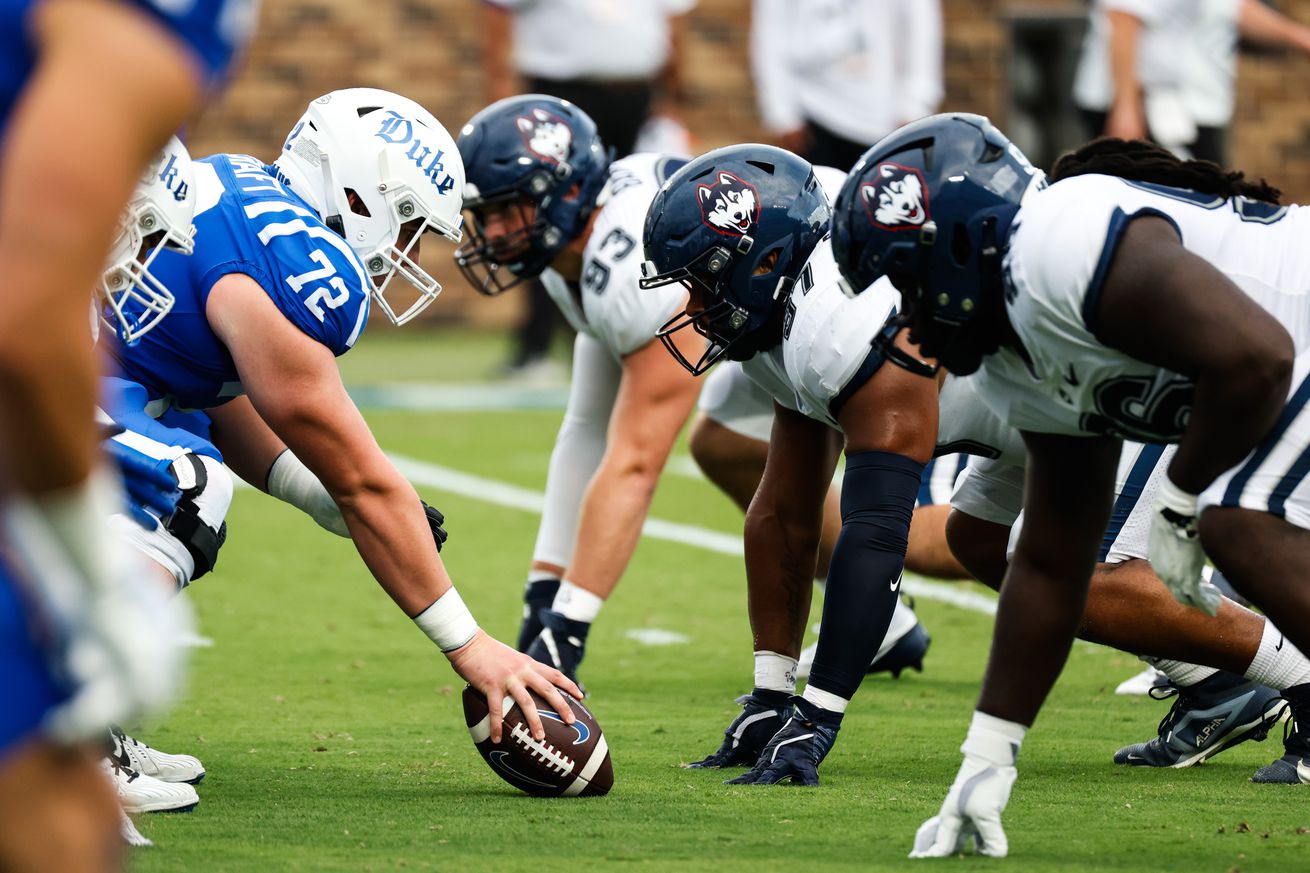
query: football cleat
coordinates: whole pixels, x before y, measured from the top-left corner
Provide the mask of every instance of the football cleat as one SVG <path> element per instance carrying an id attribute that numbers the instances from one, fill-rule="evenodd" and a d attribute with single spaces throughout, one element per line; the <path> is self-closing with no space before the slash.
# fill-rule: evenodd
<path id="1" fill-rule="evenodd" d="M 1152 666 L 1147 666 L 1143 671 L 1121 682 L 1115 689 L 1115 695 L 1132 696 L 1146 696 L 1151 694 L 1153 688 L 1169 686 L 1170 682 L 1169 677 Z"/>
<path id="2" fill-rule="evenodd" d="M 921 623 L 916 622 L 888 648 L 875 657 L 867 671 L 866 676 L 889 671 L 896 680 L 905 669 L 911 668 L 918 672 L 923 670 L 922 662 L 931 642 L 931 637 Z M 795 676 L 799 680 L 808 679 L 817 650 L 817 641 L 800 652 Z"/>
<path id="3" fill-rule="evenodd" d="M 550 609 L 561 584 L 560 579 L 544 579 L 527 583 L 524 590 L 524 606 L 523 617 L 516 646 L 519 651 L 526 653 L 543 628 L 539 615 L 540 611 Z"/>
<path id="4" fill-rule="evenodd" d="M 1271 728 L 1284 716 L 1287 706 L 1277 691 L 1231 673 L 1221 672 L 1185 689 L 1168 686 L 1151 692 L 1152 698 L 1161 699 L 1178 694 L 1174 704 L 1159 724 L 1157 736 L 1148 741 L 1120 748 L 1114 755 L 1114 763 L 1136 766 L 1183 768 L 1202 763 L 1222 751 L 1247 740 L 1264 740 Z"/>
<path id="5" fill-rule="evenodd" d="M 883 672 L 890 672 L 894 678 L 898 679 L 902 671 L 912 668 L 919 673 L 923 670 L 922 662 L 931 642 L 931 638 L 921 623 L 917 622 L 888 649 L 875 658 L 865 674 L 873 674 Z"/>
<path id="6" fill-rule="evenodd" d="M 197 784 L 205 777 L 205 769 L 198 759 L 190 755 L 170 754 L 157 750 L 126 734 L 119 728 L 112 726 L 110 731 L 113 744 L 111 755 L 119 761 L 120 765 L 165 782 Z"/>
<path id="7" fill-rule="evenodd" d="M 543 628 L 525 653 L 538 661 L 554 667 L 576 682 L 576 673 L 584 654 L 585 641 L 591 623 L 572 620 L 551 609 L 541 609 L 538 614 Z"/>
<path id="8" fill-rule="evenodd" d="M 1310 784 L 1310 700 L 1300 700 L 1309 689 L 1305 685 L 1283 692 L 1290 704 L 1291 716 L 1284 726 L 1284 755 L 1270 764 L 1261 768 L 1251 777 L 1252 782 L 1268 784 Z"/>
<path id="9" fill-rule="evenodd" d="M 199 804 L 199 797 L 194 787 L 185 783 L 173 783 L 165 782 L 121 765 L 117 758 L 109 757 L 102 760 L 102 766 L 115 786 L 122 809 L 131 814 L 150 812 L 189 812 Z"/>
<path id="10" fill-rule="evenodd" d="M 724 732 L 723 742 L 715 752 L 700 760 L 683 766 L 695 769 L 713 769 L 738 766 L 751 766 L 757 761 L 763 748 L 781 728 L 791 714 L 790 694 L 782 691 L 755 688 L 750 694 L 739 697 L 736 702 L 744 708 Z"/>
<path id="11" fill-rule="evenodd" d="M 724 783 L 732 785 L 772 785 L 789 780 L 800 785 L 815 786 L 819 784 L 817 769 L 833 746 L 844 714 L 826 710 L 798 696 L 793 696 L 791 700 L 793 711 L 788 720 L 766 745 L 752 769 L 740 776 Z"/>

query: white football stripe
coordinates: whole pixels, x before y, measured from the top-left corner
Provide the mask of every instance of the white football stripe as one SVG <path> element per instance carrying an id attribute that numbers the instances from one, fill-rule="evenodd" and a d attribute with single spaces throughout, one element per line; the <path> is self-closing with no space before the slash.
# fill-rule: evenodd
<path id="1" fill-rule="evenodd" d="M 601 734 L 590 758 L 579 775 L 562 794 L 562 796 L 576 796 L 586 788 L 608 755 L 608 747 L 605 738 Z"/>
<path id="2" fill-rule="evenodd" d="M 468 727 L 471 737 L 476 745 L 487 740 L 490 736 L 490 712 L 478 722 Z M 507 696 L 502 699 L 502 718 L 507 714 L 514 704 L 513 698 Z"/>

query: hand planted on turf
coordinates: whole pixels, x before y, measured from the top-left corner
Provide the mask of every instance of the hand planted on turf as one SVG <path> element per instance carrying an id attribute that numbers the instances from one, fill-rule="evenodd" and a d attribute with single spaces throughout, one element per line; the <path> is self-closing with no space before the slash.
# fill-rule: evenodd
<path id="1" fill-rule="evenodd" d="M 763 749 L 754 767 L 742 776 L 729 780 L 725 784 L 749 784 L 772 785 L 788 779 L 804 786 L 818 786 L 817 767 L 833 747 L 842 719 L 842 714 L 825 710 L 798 696 L 792 696 L 793 714 Z"/>
<path id="2" fill-rule="evenodd" d="M 446 653 L 455 671 L 475 688 L 485 694 L 490 712 L 501 713 L 503 698 L 508 695 L 517 703 L 528 722 L 532 736 L 536 739 L 544 739 L 545 733 L 536 707 L 529 693 L 529 689 L 538 693 L 568 725 L 575 721 L 572 709 L 560 693 L 559 688 L 580 699 L 583 693 L 574 683 L 557 670 L 516 651 L 479 630 L 472 640 L 460 648 Z M 492 742 L 499 743 L 502 731 L 502 719 L 492 719 L 490 725 Z"/>
<path id="3" fill-rule="evenodd" d="M 1202 578 L 1205 557 L 1199 540 L 1197 522 L 1197 497 L 1179 489 L 1166 475 L 1161 482 L 1152 513 L 1148 554 L 1153 569 L 1174 597 L 1183 604 L 1199 608 L 1212 616 L 1216 614 L 1223 596 L 1217 588 Z"/>
<path id="4" fill-rule="evenodd" d="M 749 766 L 757 761 L 765 745 L 782 727 L 791 714 L 790 696 L 786 692 L 754 688 L 752 693 L 738 698 L 736 702 L 743 707 L 743 711 L 735 718 L 724 732 L 723 742 L 717 750 L 703 759 L 684 765 L 692 769 Z"/>
<path id="5" fill-rule="evenodd" d="M 963 764 L 938 814 L 925 821 L 916 832 L 914 846 L 909 858 L 924 858 L 945 857 L 961 853 L 971 846 L 977 854 L 993 857 L 1005 857 L 1008 851 L 1008 842 L 999 818 L 1008 801 L 1017 773 L 1015 766 L 1000 766 L 966 753 Z"/>

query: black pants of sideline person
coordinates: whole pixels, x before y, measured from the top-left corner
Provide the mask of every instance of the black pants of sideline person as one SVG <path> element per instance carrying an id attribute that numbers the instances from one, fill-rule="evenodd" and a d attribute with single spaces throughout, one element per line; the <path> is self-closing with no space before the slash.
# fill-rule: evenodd
<path id="1" fill-rule="evenodd" d="M 1227 167 L 1226 140 L 1226 127 L 1196 126 L 1196 139 L 1186 147 L 1194 159 L 1212 161 L 1222 167 Z M 1080 111 L 1089 140 L 1103 135 L 1108 113 L 1082 109 Z M 1148 139 L 1152 139 L 1148 129 Z"/>
<path id="2" fill-rule="evenodd" d="M 806 127 L 808 146 L 804 158 L 814 165 L 830 167 L 844 171 L 850 170 L 872 143 L 862 143 L 848 139 L 811 120 L 807 120 Z"/>

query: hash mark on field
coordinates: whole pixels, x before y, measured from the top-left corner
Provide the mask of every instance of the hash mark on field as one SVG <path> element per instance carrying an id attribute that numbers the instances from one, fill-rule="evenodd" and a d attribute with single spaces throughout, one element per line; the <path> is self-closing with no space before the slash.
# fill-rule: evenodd
<path id="1" fill-rule="evenodd" d="M 662 646 L 686 644 L 690 642 L 690 638 L 684 634 L 659 628 L 634 628 L 625 632 L 625 637 L 647 646 Z"/>

